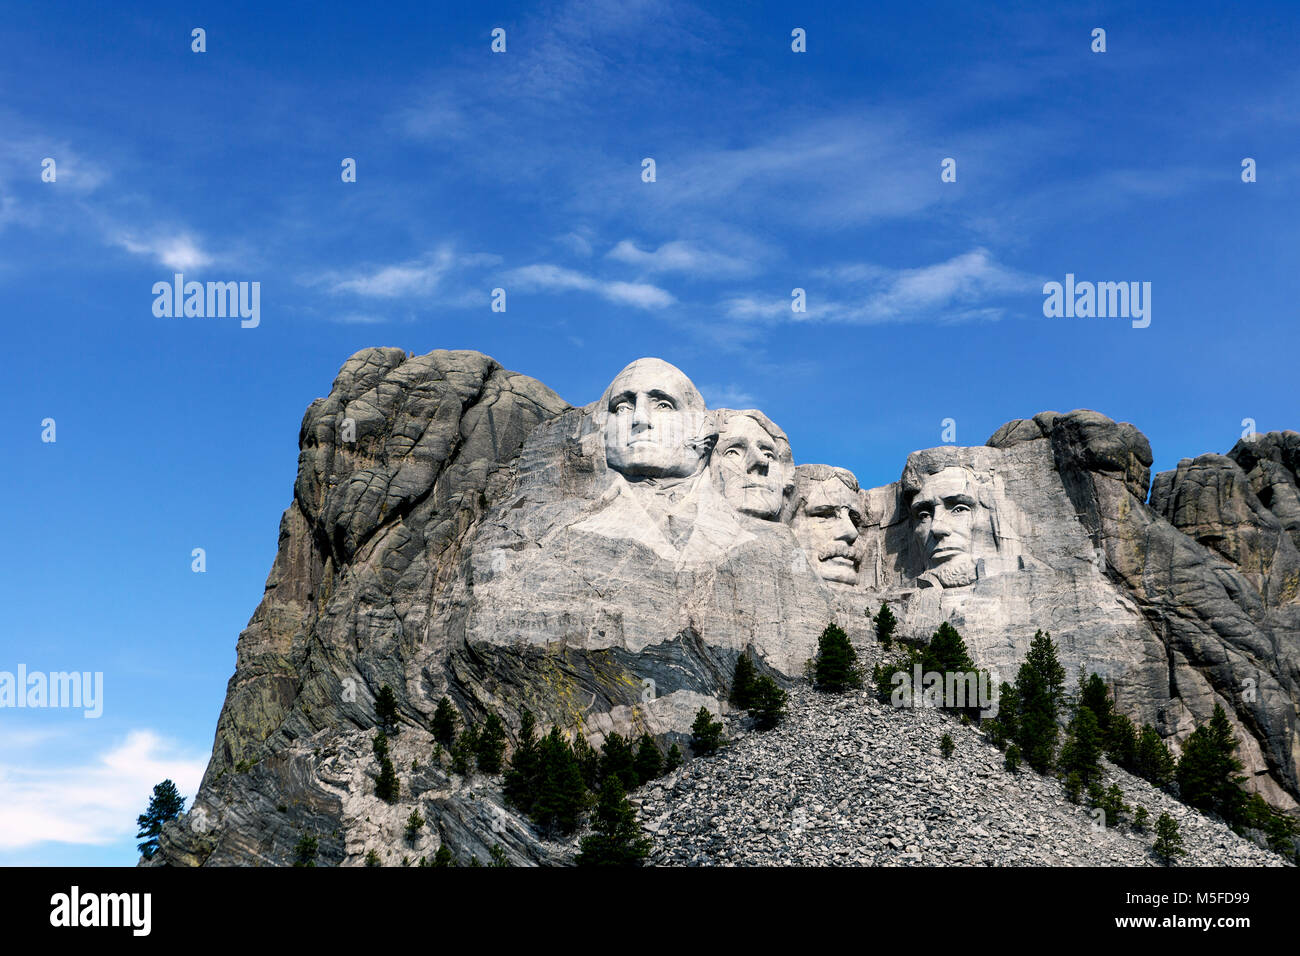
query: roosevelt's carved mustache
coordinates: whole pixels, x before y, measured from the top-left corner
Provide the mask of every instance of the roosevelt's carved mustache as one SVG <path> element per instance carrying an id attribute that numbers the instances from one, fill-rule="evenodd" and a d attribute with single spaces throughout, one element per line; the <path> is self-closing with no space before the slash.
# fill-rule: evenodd
<path id="1" fill-rule="evenodd" d="M 837 547 L 829 551 L 819 553 L 819 561 L 825 561 L 841 557 L 852 561 L 856 564 L 859 560 L 859 556 L 855 550 L 844 547 Z"/>

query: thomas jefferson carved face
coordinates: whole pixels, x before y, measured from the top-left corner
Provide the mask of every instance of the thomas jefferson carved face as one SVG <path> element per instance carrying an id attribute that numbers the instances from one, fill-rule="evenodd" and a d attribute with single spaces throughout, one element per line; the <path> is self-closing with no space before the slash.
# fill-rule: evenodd
<path id="1" fill-rule="evenodd" d="M 612 382 L 602 400 L 606 459 L 610 467 L 629 477 L 638 478 L 687 477 L 699 472 L 708 446 L 704 439 L 705 406 L 703 399 L 689 379 L 677 368 L 659 359 L 645 358 L 630 363 Z"/>
<path id="2" fill-rule="evenodd" d="M 774 434 L 752 414 L 737 413 L 729 416 L 720 428 L 717 442 L 712 453 L 711 467 L 727 501 L 738 511 L 765 520 L 777 520 L 782 510 L 786 496 L 793 488 L 793 464 L 788 442 L 782 436 Z"/>
<path id="3" fill-rule="evenodd" d="M 969 565 L 973 567 L 972 544 L 975 514 L 978 507 L 978 493 L 971 475 L 966 469 L 954 465 L 924 477 L 910 504 L 913 533 L 928 570 Z"/>
<path id="4" fill-rule="evenodd" d="M 807 480 L 801 489 L 801 502 L 792 522 L 792 529 L 803 547 L 815 560 L 815 571 L 825 580 L 836 583 L 856 585 L 862 555 L 856 545 L 862 523 L 861 504 L 855 481 L 852 487 L 840 476 L 842 469 L 835 470 L 822 480 Z"/>

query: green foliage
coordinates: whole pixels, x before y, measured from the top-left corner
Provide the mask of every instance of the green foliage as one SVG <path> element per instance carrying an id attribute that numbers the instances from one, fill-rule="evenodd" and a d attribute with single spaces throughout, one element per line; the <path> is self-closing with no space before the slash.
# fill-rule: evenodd
<path id="1" fill-rule="evenodd" d="M 742 652 L 736 661 L 733 673 L 731 688 L 728 700 L 734 707 L 747 710 L 753 706 L 754 683 L 757 677 L 757 673 L 752 661 L 746 653 Z"/>
<path id="2" fill-rule="evenodd" d="M 138 831 L 136 837 L 145 839 L 136 846 L 145 859 L 152 859 L 158 849 L 158 840 L 163 824 L 178 817 L 184 808 L 185 799 L 178 791 L 173 781 L 166 779 L 154 787 L 145 812 L 137 817 Z"/>
<path id="3" fill-rule="evenodd" d="M 682 765 L 684 758 L 678 745 L 675 741 L 671 746 L 665 759 L 664 774 L 670 773 Z"/>
<path id="4" fill-rule="evenodd" d="M 1140 834 L 1147 830 L 1149 823 L 1149 812 L 1144 806 L 1139 806 L 1135 809 L 1132 821 L 1132 829 Z"/>
<path id="5" fill-rule="evenodd" d="M 703 756 L 715 753 L 720 748 L 723 728 L 721 723 L 713 720 L 708 708 L 702 706 L 699 711 L 692 726 L 692 748 L 696 756 Z"/>
<path id="6" fill-rule="evenodd" d="M 639 739 L 634 764 L 638 785 L 643 785 L 661 775 L 663 761 L 660 751 L 653 738 L 648 734 L 643 734 Z"/>
<path id="7" fill-rule="evenodd" d="M 958 631 L 949 622 L 943 621 L 922 652 L 922 661 L 923 671 L 944 673 L 973 671 L 976 669 L 965 644 Z"/>
<path id="8" fill-rule="evenodd" d="M 391 804 L 399 798 L 400 782 L 391 759 L 385 754 L 380 761 L 380 769 L 376 779 L 376 796 Z"/>
<path id="9" fill-rule="evenodd" d="M 1015 683 L 1016 733 L 1014 738 L 1028 764 L 1039 773 L 1049 773 L 1054 763 L 1058 736 L 1057 717 L 1061 710 L 1064 697 L 1065 672 L 1059 661 L 1056 648 L 1048 633 L 1038 630 L 1024 661 L 1019 669 Z M 1003 712 L 1000 703 L 999 716 Z"/>
<path id="10" fill-rule="evenodd" d="M 381 687 L 375 701 L 376 719 L 378 727 L 386 734 L 396 735 L 398 731 L 398 703 L 394 692 L 390 686 L 386 684 Z"/>
<path id="11" fill-rule="evenodd" d="M 898 622 L 887 602 L 882 601 L 878 612 L 872 619 L 877 639 L 885 650 L 891 649 L 893 638 Z"/>
<path id="12" fill-rule="evenodd" d="M 948 733 L 944 733 L 941 738 L 940 743 L 940 749 L 942 756 L 946 759 L 951 759 L 955 751 L 955 744 L 952 738 Z"/>
<path id="13" fill-rule="evenodd" d="M 503 847 L 499 843 L 495 843 L 490 850 L 491 860 L 490 866 L 500 868 L 508 867 L 511 865 Z"/>
<path id="14" fill-rule="evenodd" d="M 448 697 L 444 696 L 439 701 L 432 722 L 433 733 L 436 740 L 445 747 L 450 748 L 455 740 L 458 717 L 457 713 Z"/>
<path id="15" fill-rule="evenodd" d="M 832 693 L 841 693 L 849 689 L 861 687 L 862 676 L 857 664 L 857 655 L 846 633 L 832 621 L 824 630 L 819 638 L 818 652 L 814 666 L 814 686 L 820 690 Z"/>
<path id="16" fill-rule="evenodd" d="M 1094 801 L 1094 805 L 1104 812 L 1104 822 L 1107 827 L 1119 827 L 1122 816 L 1130 811 L 1131 807 L 1124 802 L 1122 791 L 1118 783 L 1113 783 Z"/>
<path id="17" fill-rule="evenodd" d="M 763 731 L 769 730 L 777 726 L 786 714 L 788 695 L 771 676 L 763 675 L 755 681 L 753 689 L 753 699 L 750 711 L 756 729 Z"/>
<path id="18" fill-rule="evenodd" d="M 434 857 L 433 867 L 452 867 L 456 866 L 455 859 L 447 845 L 444 842 L 439 848 Z"/>
<path id="19" fill-rule="evenodd" d="M 503 792 L 507 800 L 524 812 L 531 813 L 539 779 L 540 763 L 536 733 L 536 721 L 530 711 L 524 709 L 521 719 L 518 741 L 503 781 Z"/>
<path id="20" fill-rule="evenodd" d="M 1062 774 L 1077 773 L 1085 786 L 1101 776 L 1100 760 L 1103 740 L 1097 717 L 1088 707 L 1080 704 L 1068 725 L 1066 739 L 1061 751 L 1059 764 Z"/>
<path id="21" fill-rule="evenodd" d="M 1196 728 L 1184 743 L 1176 774 L 1181 800 L 1202 812 L 1216 814 L 1230 824 L 1240 824 L 1246 805 L 1246 795 L 1241 786 L 1245 779 L 1240 772 L 1244 766 L 1235 756 L 1237 741 L 1222 705 L 1216 704 L 1209 724 Z"/>
<path id="22" fill-rule="evenodd" d="M 365 859 L 365 867 L 378 867 L 382 866 L 382 862 L 377 852 L 373 848 L 367 851 Z"/>
<path id="23" fill-rule="evenodd" d="M 426 822 L 417 809 L 413 809 L 406 822 L 405 831 L 405 837 L 408 843 L 414 844 L 417 840 L 420 832 L 424 826 Z"/>
<path id="24" fill-rule="evenodd" d="M 303 834 L 295 846 L 294 851 L 295 857 L 293 867 L 314 867 L 318 849 L 318 840 L 313 834 Z"/>
<path id="25" fill-rule="evenodd" d="M 1137 731 L 1131 720 L 1125 715 L 1118 713 L 1112 713 L 1108 728 L 1104 731 L 1106 752 L 1110 759 L 1123 768 L 1132 770 L 1136 764 L 1138 744 Z"/>
<path id="26" fill-rule="evenodd" d="M 1066 798 L 1072 803 L 1079 804 L 1081 794 L 1084 787 L 1084 782 L 1081 776 L 1076 772 L 1070 772 L 1064 776 L 1063 781 Z"/>
<path id="27" fill-rule="evenodd" d="M 1150 724 L 1144 724 L 1138 739 L 1135 763 L 1133 769 L 1137 775 L 1159 787 L 1166 787 L 1173 781 L 1176 768 L 1175 760 L 1157 732 Z"/>
<path id="28" fill-rule="evenodd" d="M 604 781 L 593 816 L 593 833 L 582 839 L 580 852 L 574 862 L 583 866 L 639 866 L 650 851 L 651 841 L 645 838 L 636 820 L 635 812 L 628 800 L 617 775 L 610 774 Z"/>
<path id="29" fill-rule="evenodd" d="M 1018 772 L 1021 761 L 1021 754 L 1018 746 L 1014 744 L 1010 744 L 1006 749 L 1004 761 L 1004 765 L 1007 770 L 1012 773 Z"/>
<path id="30" fill-rule="evenodd" d="M 1009 742 L 1018 738 L 1020 721 L 1020 701 L 1015 688 L 1011 683 L 1004 682 L 999 686 L 998 697 L 998 707 L 996 719 L 1002 733 Z"/>
<path id="31" fill-rule="evenodd" d="M 1104 680 L 1093 672 L 1085 681 L 1081 676 L 1079 689 L 1078 704 L 1091 710 L 1096 717 L 1099 728 L 1103 735 L 1108 732 L 1113 714 L 1113 706 L 1108 688 Z"/>
<path id="32" fill-rule="evenodd" d="M 1004 726 L 998 718 L 990 718 L 982 722 L 981 729 L 989 741 L 1000 750 L 1004 750 L 1008 742 Z"/>
<path id="33" fill-rule="evenodd" d="M 479 733 L 475 750 L 477 765 L 480 772 L 490 775 L 495 775 L 501 773 L 506 740 L 504 726 L 496 713 L 489 713 Z"/>
<path id="34" fill-rule="evenodd" d="M 600 771 L 602 781 L 610 776 L 616 776 L 625 791 L 634 789 L 640 784 L 635 765 L 635 758 L 630 742 L 617 733 L 610 733 L 604 741 L 601 752 Z"/>
<path id="35" fill-rule="evenodd" d="M 456 774 L 467 775 L 474 769 L 479 748 L 477 732 L 472 728 L 467 727 L 457 739 L 451 750 L 451 759 L 452 769 Z"/>
<path id="36" fill-rule="evenodd" d="M 600 755 L 589 743 L 581 733 L 577 733 L 572 744 L 572 750 L 586 789 L 595 792 L 599 789 L 601 780 L 600 767 Z"/>
<path id="37" fill-rule="evenodd" d="M 1152 848 L 1153 853 L 1166 865 L 1173 862 L 1177 858 L 1186 854 L 1177 822 L 1168 813 L 1162 812 L 1156 823 L 1156 838 Z"/>
<path id="38" fill-rule="evenodd" d="M 538 746 L 538 772 L 530 815 L 539 826 L 566 834 L 576 831 L 587 804 L 587 790 L 578 761 L 573 749 L 556 726 Z"/>
<path id="39" fill-rule="evenodd" d="M 1300 821 L 1273 807 L 1258 793 L 1251 793 L 1244 804 L 1242 811 L 1242 828 L 1257 829 L 1263 833 L 1269 846 L 1274 851 L 1294 859 L 1298 856 L 1295 839 L 1300 833 Z"/>

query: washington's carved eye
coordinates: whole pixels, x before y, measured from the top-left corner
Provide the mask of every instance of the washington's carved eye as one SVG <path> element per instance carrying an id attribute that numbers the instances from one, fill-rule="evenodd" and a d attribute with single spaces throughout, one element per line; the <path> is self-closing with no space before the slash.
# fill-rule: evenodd
<path id="1" fill-rule="evenodd" d="M 914 512 L 914 519 L 920 521 L 925 520 L 931 517 L 931 511 L 924 509 L 919 509 Z"/>
<path id="2" fill-rule="evenodd" d="M 958 504 L 951 509 L 953 513 L 967 513 L 971 511 L 970 505 L 962 504 Z"/>
<path id="3" fill-rule="evenodd" d="M 737 457 L 742 453 L 739 447 L 734 446 L 724 450 L 723 455 L 726 456 Z"/>
<path id="4" fill-rule="evenodd" d="M 662 399 L 657 401 L 655 407 L 658 409 L 673 410 L 676 406 L 670 401 Z"/>
<path id="5" fill-rule="evenodd" d="M 615 404 L 611 411 L 617 413 L 621 413 L 627 411 L 632 411 L 633 407 L 631 403 L 626 401 L 622 401 Z"/>
<path id="6" fill-rule="evenodd" d="M 769 452 L 765 452 L 764 457 L 769 461 L 776 461 L 776 457 L 773 453 Z"/>

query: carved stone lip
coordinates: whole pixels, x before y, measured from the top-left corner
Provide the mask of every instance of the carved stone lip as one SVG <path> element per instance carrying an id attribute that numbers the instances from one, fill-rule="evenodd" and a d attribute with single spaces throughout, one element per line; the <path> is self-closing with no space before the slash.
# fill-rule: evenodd
<path id="1" fill-rule="evenodd" d="M 843 555 L 832 555 L 821 559 L 823 563 L 849 568 L 856 567 L 856 562 L 850 557 Z"/>
<path id="2" fill-rule="evenodd" d="M 945 561 L 965 554 L 964 549 L 953 547 L 945 547 L 934 550 L 931 554 L 932 560 L 939 561 Z"/>

